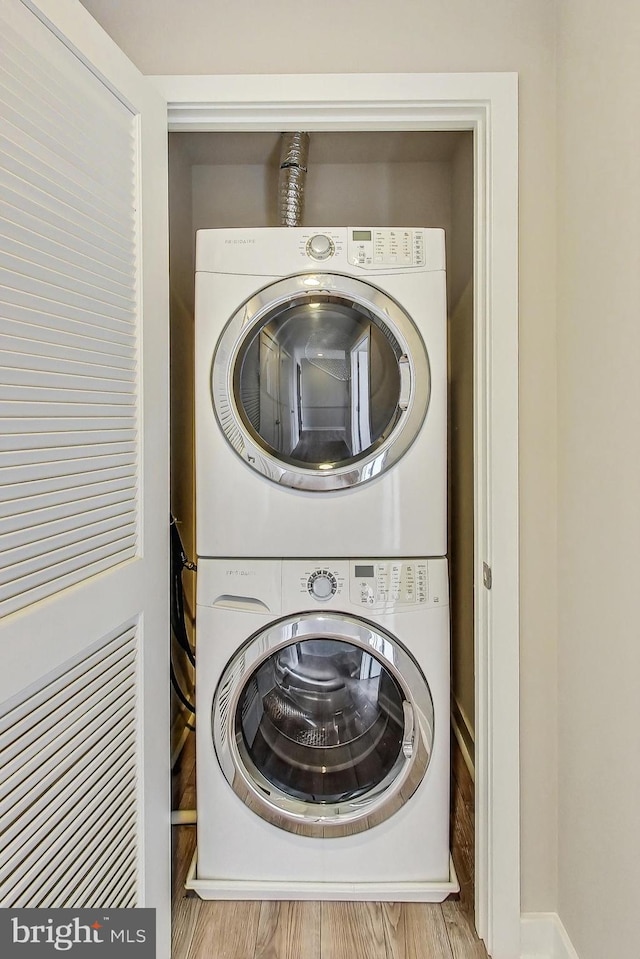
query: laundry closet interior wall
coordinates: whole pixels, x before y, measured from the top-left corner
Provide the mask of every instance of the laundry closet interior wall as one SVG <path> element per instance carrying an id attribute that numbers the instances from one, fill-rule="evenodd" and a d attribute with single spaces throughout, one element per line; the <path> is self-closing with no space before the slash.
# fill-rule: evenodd
<path id="1" fill-rule="evenodd" d="M 449 350 L 449 544 L 452 632 L 452 707 L 456 726 L 473 760 L 474 684 L 473 613 L 473 144 L 471 132 L 315 132 L 311 134 L 303 226 L 419 226 L 444 228 L 446 235 Z M 201 228 L 278 226 L 279 135 L 271 133 L 198 133 L 170 133 L 169 146 L 171 323 L 171 468 L 172 508 L 189 558 L 195 558 L 194 418 L 193 413 L 195 231 Z M 184 572 L 188 628 L 194 635 L 195 581 L 192 573 Z M 175 711 L 172 738 L 174 751 L 179 747 L 186 713 Z"/>

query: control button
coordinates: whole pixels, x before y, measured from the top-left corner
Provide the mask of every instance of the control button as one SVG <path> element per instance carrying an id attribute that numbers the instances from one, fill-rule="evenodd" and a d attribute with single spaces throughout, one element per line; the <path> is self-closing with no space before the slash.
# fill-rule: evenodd
<path id="1" fill-rule="evenodd" d="M 315 570 L 309 577 L 307 587 L 310 594 L 318 601 L 325 601 L 331 598 L 337 592 L 337 581 L 334 575 L 328 570 Z"/>
<path id="2" fill-rule="evenodd" d="M 306 247 L 308 255 L 317 260 L 324 260 L 331 256 L 334 252 L 334 244 L 328 236 L 321 234 L 317 234 L 310 238 Z"/>

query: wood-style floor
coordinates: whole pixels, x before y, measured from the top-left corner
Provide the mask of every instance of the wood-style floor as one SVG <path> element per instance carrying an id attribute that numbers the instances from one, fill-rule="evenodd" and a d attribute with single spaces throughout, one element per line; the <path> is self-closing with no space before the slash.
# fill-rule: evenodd
<path id="1" fill-rule="evenodd" d="M 173 936 L 172 959 L 487 959 L 487 954 L 473 928 L 474 799 L 472 782 L 454 740 L 452 744 L 452 850 L 461 889 L 459 896 L 440 904 L 414 903 L 203 901 L 184 890 L 184 880 L 195 846 L 195 828 L 190 826 L 173 827 L 174 866 L 173 893 Z M 174 775 L 174 808 L 195 809 L 194 739 L 191 735 Z"/>

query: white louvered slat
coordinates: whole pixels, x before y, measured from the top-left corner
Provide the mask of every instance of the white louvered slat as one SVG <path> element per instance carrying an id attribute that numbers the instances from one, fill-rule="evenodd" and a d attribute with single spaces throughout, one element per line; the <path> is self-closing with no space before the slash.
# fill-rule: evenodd
<path id="1" fill-rule="evenodd" d="M 79 819 L 70 814 L 63 822 L 64 830 L 60 831 L 50 849 L 43 854 L 43 847 L 37 847 L 34 855 L 39 857 L 40 867 L 36 866 L 32 875 L 30 871 L 32 866 L 31 860 L 20 864 L 21 877 L 12 894 L 15 898 L 16 906 L 28 906 L 32 900 L 40 901 L 45 897 L 56 897 L 62 884 L 59 875 L 73 870 L 74 863 L 87 855 L 87 848 L 92 843 L 101 841 L 101 830 L 109 828 L 109 817 L 120 815 L 119 801 L 126 802 L 135 792 L 135 770 L 132 762 L 123 767 L 122 774 L 111 780 L 111 789 L 107 776 L 102 778 L 107 780 L 100 783 L 101 788 L 96 798 L 87 803 L 87 815 Z"/>
<path id="2" fill-rule="evenodd" d="M 117 480 L 125 481 L 135 477 L 135 464 L 127 463 L 125 465 L 105 463 L 104 468 L 100 460 L 95 459 L 84 462 L 77 461 L 70 464 L 63 460 L 45 461 L 50 466 L 45 470 L 46 478 L 40 479 L 37 475 L 37 466 L 28 465 L 23 468 L 20 481 L 0 490 L 5 499 L 5 503 L 12 505 L 16 502 L 27 498 L 49 494 L 53 495 L 58 491 L 80 490 L 80 484 L 87 485 Z M 35 469 L 34 478 L 28 479 L 28 470 Z"/>
<path id="3" fill-rule="evenodd" d="M 58 735 L 53 735 L 44 752 L 42 761 L 27 760 L 21 767 L 3 780 L 3 797 L 0 801 L 0 814 L 15 812 L 29 817 L 40 802 L 44 803 L 50 789 L 61 782 L 59 765 L 62 756 L 69 756 L 77 762 L 89 748 L 98 748 L 108 732 L 117 727 L 118 722 L 126 720 L 126 702 L 115 692 L 111 691 L 86 717 L 82 715 Z M 133 684 L 129 683 L 123 690 L 127 695 L 132 693 Z M 108 717 L 104 722 L 101 716 L 102 707 Z M 82 734 L 86 730 L 87 749 Z"/>
<path id="4" fill-rule="evenodd" d="M 76 303 L 84 307 L 98 306 L 101 312 L 110 313 L 126 322 L 134 304 L 134 299 L 124 296 L 120 290 L 112 291 L 95 281 L 84 272 L 74 272 L 70 265 L 62 263 L 53 264 L 39 251 L 20 250 L 18 255 L 15 251 L 15 245 L 0 234 L 0 277 L 6 286 L 18 285 L 19 289 L 27 289 L 37 294 L 66 302 Z"/>
<path id="5" fill-rule="evenodd" d="M 24 875 L 20 882 L 10 894 L 16 907 L 37 905 L 44 900 L 50 905 L 56 905 L 55 898 L 68 896 L 69 875 L 73 876 L 74 861 L 92 852 L 89 840 L 92 840 L 93 847 L 101 842 L 103 829 L 109 825 L 110 818 L 118 815 L 118 810 L 113 808 L 113 800 L 106 796 L 102 805 L 96 808 L 90 822 L 78 825 L 80 830 L 85 825 L 87 832 L 79 832 L 77 837 L 72 822 L 67 834 L 61 838 L 59 849 L 49 850 L 47 855 L 38 862 L 21 863 L 19 867 L 20 871 L 24 870 Z M 127 782 L 130 795 L 135 792 L 135 776 L 131 770 Z M 120 798 L 116 792 L 115 799 Z"/>
<path id="6" fill-rule="evenodd" d="M 35 299 L 17 284 L 0 286 L 0 332 L 9 337 L 15 336 L 25 340 L 89 350 L 97 353 L 97 365 L 110 365 L 117 360 L 123 368 L 132 368 L 132 344 L 135 340 L 136 331 L 129 321 L 116 323 L 113 317 L 103 316 L 92 310 L 80 309 L 68 304 L 58 304 L 52 299 L 46 301 L 40 298 Z"/>
<path id="7" fill-rule="evenodd" d="M 137 422 L 131 417 L 120 416 L 115 423 L 113 418 L 96 416 L 92 417 L 72 416 L 54 418 L 56 417 L 25 417 L 21 419 L 7 417 L 0 420 L 0 433 L 19 435 L 23 435 L 25 431 L 39 433 L 57 433 L 61 431 L 77 431 L 82 434 L 89 430 L 109 430 L 113 424 L 117 429 L 130 428 L 135 428 Z"/>
<path id="8" fill-rule="evenodd" d="M 7 512 L 0 515 L 16 515 L 20 508 L 20 503 L 24 503 L 30 513 L 35 508 L 33 496 L 48 492 L 52 487 L 59 492 L 65 478 L 69 479 L 69 488 L 78 491 L 78 500 L 83 499 L 82 486 L 91 485 L 93 481 L 102 482 L 112 479 L 129 479 L 134 476 L 134 470 L 128 462 L 126 455 L 105 454 L 99 460 L 72 456 L 67 459 L 43 457 L 41 461 L 31 462 L 14 469 L 15 477 L 11 490 L 6 492 Z M 24 515 L 25 529 L 37 521 L 37 517 Z M 5 470 L 0 470 L 0 485 L 4 477 Z M 128 482 L 125 487 L 130 489 L 132 484 Z"/>
<path id="9" fill-rule="evenodd" d="M 0 537 L 0 550 L 3 550 L 6 567 L 4 574 L 0 574 L 0 584 L 13 579 L 17 568 L 28 569 L 31 561 L 38 560 L 44 555 L 52 556 L 85 541 L 85 537 L 90 539 L 119 530 L 125 527 L 133 527 L 135 516 L 131 511 L 129 504 L 125 502 L 111 505 L 95 511 L 91 511 L 91 523 L 87 524 L 86 518 L 81 515 L 72 516 L 36 528 L 27 528 Z"/>
<path id="10" fill-rule="evenodd" d="M 125 497 L 130 497 L 135 484 L 135 478 L 130 477 L 122 479 L 85 485 L 78 487 L 74 486 L 68 490 L 20 499 L 6 503 L 0 513 L 0 521 L 7 522 L 7 529 L 18 529 L 22 523 L 26 528 L 33 523 L 37 523 L 41 515 L 46 517 L 56 515 L 72 504 L 80 509 L 90 509 L 94 502 L 107 502 L 103 497 L 110 496 L 112 501 L 121 501 Z M 27 513 L 31 515 L 27 522 Z"/>
<path id="11" fill-rule="evenodd" d="M 107 156 L 112 156 L 114 148 L 110 138 L 110 124 L 106 124 L 88 132 L 85 125 L 87 114 L 98 107 L 105 120 L 114 113 L 114 105 L 104 98 L 97 95 L 95 86 L 78 83 L 78 75 L 70 62 L 59 59 L 56 64 L 57 69 L 54 74 L 50 69 L 50 45 L 44 37 L 32 31 L 30 38 L 30 44 L 26 45 L 19 28 L 9 15 L 3 24 L 4 58 L 8 73 L 16 77 L 19 90 L 37 89 L 39 102 L 58 116 L 60 122 L 65 122 L 68 116 L 70 130 L 77 130 L 85 139 L 95 136 L 96 140 L 104 149 Z M 73 86 L 73 98 L 68 97 L 70 81 Z"/>
<path id="12" fill-rule="evenodd" d="M 0 149 L 4 154 L 3 165 L 10 175 L 27 179 L 40 191 L 50 195 L 66 206 L 78 211 L 82 218 L 102 220 L 108 242 L 124 257 L 131 256 L 132 249 L 131 244 L 126 238 L 119 235 L 115 219 L 108 214 L 102 214 L 92 201 L 91 195 L 86 193 L 80 186 L 76 188 L 71 178 L 67 176 L 58 180 L 55 173 L 55 167 L 50 167 L 32 155 L 30 148 L 34 148 L 38 145 L 28 142 L 28 138 L 18 136 L 14 130 L 12 138 L 0 133 Z"/>
<path id="13" fill-rule="evenodd" d="M 79 796 L 70 786 L 63 798 L 67 801 L 66 807 L 60 806 L 60 820 L 51 828 L 51 815 L 47 814 L 44 824 L 29 842 L 28 847 L 7 848 L 3 853 L 7 858 L 8 866 L 2 880 L 4 892 L 17 905 L 27 905 L 28 901 L 20 901 L 21 897 L 28 899 L 39 898 L 49 893 L 63 865 L 70 858 L 70 849 L 80 852 L 92 836 L 100 836 L 108 817 L 114 810 L 114 797 L 118 796 L 121 785 L 131 790 L 135 790 L 135 767 L 132 759 L 125 760 L 120 754 L 113 758 L 123 766 L 114 776 L 113 770 L 104 771 L 91 791 Z M 78 799 L 83 803 L 82 810 L 78 810 Z"/>
<path id="14" fill-rule="evenodd" d="M 73 417 L 81 414 L 88 419 L 97 416 L 108 417 L 135 416 L 135 401 L 126 393 L 115 395 L 99 392 L 95 395 L 84 391 L 84 397 L 76 401 L 77 390 L 54 390 L 33 386 L 30 393 L 19 387 L 5 387 L 3 392 L 15 397 L 0 400 L 0 418 L 17 417 L 27 419 L 39 417 Z M 107 397 L 101 402 L 102 396 Z"/>
<path id="15" fill-rule="evenodd" d="M 64 696 L 64 689 L 72 688 L 76 680 L 82 680 L 88 671 L 101 664 L 107 665 L 113 658 L 125 655 L 135 633 L 132 627 L 114 637 L 108 642 L 98 644 L 95 649 L 87 650 L 82 659 L 82 669 L 78 669 L 75 660 L 69 663 L 58 672 L 56 682 L 43 679 L 22 696 L 18 696 L 14 701 L 5 703 L 0 712 L 0 749 L 27 729 L 34 714 L 44 703 L 55 700 L 60 695 Z M 28 720 L 18 731 L 18 725 L 23 720 Z"/>
<path id="16" fill-rule="evenodd" d="M 60 458 L 66 456 L 69 450 L 73 448 L 82 449 L 104 444 L 106 452 L 112 443 L 129 443 L 135 440 L 135 431 L 119 428 L 114 430 L 102 431 L 88 431 L 81 436 L 74 432 L 60 432 L 52 431 L 44 435 L 36 433 L 5 435 L 0 437 L 0 458 L 4 459 L 22 451 L 26 454 L 30 454 L 40 451 L 51 450 L 53 442 L 60 451 Z M 48 457 L 53 461 L 57 457 Z"/>
<path id="17" fill-rule="evenodd" d="M 45 29 L 28 27 L 29 43 L 25 42 L 23 13 L 9 0 L 0 0 L 0 157 L 0 518 L 0 590 L 0 614 L 12 612 L 135 556 L 139 532 L 139 320 L 137 195 L 138 129 L 132 112 L 72 55 L 51 57 L 52 35 Z"/>
<path id="18" fill-rule="evenodd" d="M 135 398 L 132 394 L 132 376 L 119 370 L 111 371 L 104 367 L 96 367 L 92 365 L 82 365 L 77 362 L 43 358 L 37 354 L 30 356 L 18 353 L 8 354 L 0 353 L 0 370 L 2 397 L 5 401 L 28 402 L 31 395 L 25 390 L 33 390 L 37 400 L 41 401 L 45 395 L 51 393 L 53 399 L 89 402 L 117 403 L 131 405 L 135 404 Z"/>
<path id="19" fill-rule="evenodd" d="M 130 280 L 130 264 L 125 260 L 112 258 L 95 243 L 96 238 L 90 233 L 84 237 L 76 236 L 58 225 L 54 225 L 57 217 L 51 216 L 52 223 L 48 225 L 46 247 L 48 253 L 60 259 L 66 259 L 83 265 L 86 270 L 90 267 L 95 274 L 115 283 L 127 286 Z M 30 206 L 19 196 L 13 197 L 10 190 L 6 189 L 0 199 L 0 214 L 3 235 L 27 246 L 32 246 L 34 237 L 41 237 L 44 216 L 46 222 L 46 208 L 36 206 L 33 213 L 26 212 L 24 206 Z"/>
<path id="20" fill-rule="evenodd" d="M 48 596 L 57 589 L 73 585 L 87 578 L 112 567 L 134 556 L 136 540 L 135 529 L 132 525 L 129 529 L 118 530 L 95 537 L 90 541 L 90 546 L 77 544 L 64 550 L 58 550 L 55 555 L 56 562 L 50 562 L 46 565 L 33 560 L 27 569 L 20 570 L 20 577 L 6 587 L 5 591 L 6 597 L 2 603 L 2 612 L 8 614 L 24 606 L 24 597 L 27 592 L 32 602 Z"/>
<path id="21" fill-rule="evenodd" d="M 118 821 L 118 810 L 114 809 L 105 819 L 102 842 L 96 836 L 83 847 L 77 850 L 78 854 L 67 864 L 67 868 L 59 876 L 57 882 L 50 887 L 45 885 L 33 896 L 26 892 L 24 906 L 34 906 L 41 898 L 45 899 L 51 908 L 61 907 L 73 904 L 80 909 L 83 905 L 83 895 L 87 896 L 87 890 L 97 891 L 101 885 L 100 880 L 105 868 L 109 876 L 117 875 L 117 864 L 113 858 L 118 846 L 106 829 L 113 826 L 114 821 Z M 132 814 L 124 817 L 121 826 L 124 836 L 130 836 L 134 819 Z M 135 850 L 135 839 L 129 839 L 132 849 Z M 84 872 L 79 875 L 76 871 L 80 867 L 84 867 Z M 107 900 L 102 900 L 103 906 Z"/>
<path id="22" fill-rule="evenodd" d="M 92 384 L 97 388 L 131 390 L 131 384 L 135 379 L 135 370 L 118 364 L 119 356 L 109 362 L 109 356 L 100 356 L 102 362 L 96 362 L 99 355 L 70 346 L 60 347 L 33 339 L 4 336 L 0 333 L 0 365 L 3 371 L 2 378 L 5 383 L 20 383 L 28 385 L 37 375 L 42 384 L 50 383 L 57 385 L 62 374 L 69 374 L 69 388 L 82 388 L 86 383 L 86 377 L 92 378 Z M 30 352 L 24 352 L 27 347 Z"/>
<path id="23" fill-rule="evenodd" d="M 0 519 L 0 536 L 6 533 L 14 533 L 20 530 L 29 530 L 32 526 L 43 527 L 54 521 L 63 519 L 72 518 L 90 510 L 94 511 L 101 508 L 105 508 L 118 503 L 123 503 L 127 501 L 130 495 L 130 490 L 126 488 L 115 495 L 111 493 L 105 493 L 88 497 L 76 496 L 69 502 L 62 504 L 58 503 L 54 506 L 31 511 L 28 520 L 21 514 Z"/>
<path id="24" fill-rule="evenodd" d="M 130 886 L 127 886 L 118 891 L 119 895 L 115 904 L 115 908 L 125 908 L 133 906 L 133 902 L 129 902 L 130 890 Z"/>
<path id="25" fill-rule="evenodd" d="M 78 151 L 79 137 L 74 144 L 73 131 L 67 126 L 67 138 L 62 142 L 59 135 L 60 118 L 45 110 L 42 100 L 42 90 L 17 85 L 12 90 L 8 82 L 0 86 L 0 108 L 8 125 L 8 135 L 13 137 L 17 134 L 22 142 L 31 142 L 38 145 L 40 154 L 46 162 L 68 174 L 73 172 L 73 181 L 77 179 L 77 170 L 84 174 L 84 185 L 88 191 L 94 186 L 108 184 L 114 188 L 111 196 L 101 189 L 100 206 L 105 208 L 111 200 L 112 209 L 123 208 L 131 209 L 130 196 L 118 189 L 118 179 L 110 180 L 99 173 L 101 156 L 96 144 L 82 139 L 83 149 Z M 114 165 L 117 171 L 117 161 Z"/>
<path id="26" fill-rule="evenodd" d="M 123 895 L 121 899 L 117 904 L 118 907 L 123 908 L 133 908 L 136 902 L 135 887 L 130 886 L 125 890 L 123 890 Z"/>
<path id="27" fill-rule="evenodd" d="M 82 119 L 79 114 L 82 109 L 82 98 L 66 111 L 54 91 L 48 88 L 37 64 L 33 63 L 27 69 L 20 59 L 20 53 L 13 47 L 9 38 L 4 36 L 4 57 L 0 71 L 0 83 L 3 101 L 16 110 L 20 116 L 32 117 L 50 132 L 65 124 L 68 138 L 68 148 L 75 149 L 77 160 L 97 161 L 101 155 L 118 162 L 118 144 L 102 136 L 87 137 L 87 132 L 78 126 Z"/>
<path id="28" fill-rule="evenodd" d="M 69 296 L 63 297 L 47 296 L 47 289 L 38 290 L 33 288 L 33 283 L 24 281 L 16 282 L 14 277 L 1 277 L 10 281 L 3 285 L 0 281 L 0 312 L 6 311 L 6 307 L 36 311 L 42 316 L 42 324 L 54 329 L 82 333 L 124 344 L 132 356 L 132 340 L 135 335 L 134 329 L 125 317 L 124 321 L 101 310 L 98 301 Z"/>
<path id="29" fill-rule="evenodd" d="M 120 156 L 115 146 L 121 146 L 124 141 L 120 140 L 115 145 L 109 141 L 110 132 L 116 136 L 120 131 L 116 124 L 114 133 L 112 128 L 117 117 L 117 104 L 106 102 L 94 88 L 75 88 L 76 100 L 70 100 L 68 96 L 69 81 L 77 80 L 77 72 L 70 63 L 58 62 L 55 76 L 48 75 L 39 56 L 33 56 L 26 50 L 18 32 L 5 23 L 4 48 L 8 78 L 16 78 L 15 87 L 7 80 L 5 97 L 19 97 L 24 106 L 30 105 L 31 100 L 35 101 L 35 116 L 39 115 L 36 109 L 48 110 L 52 120 L 56 126 L 68 119 L 69 138 L 80 147 L 83 155 L 91 155 L 91 145 L 87 131 L 81 128 L 87 113 L 99 106 L 105 120 L 104 129 L 95 131 L 97 146 L 104 148 L 105 154 L 117 162 Z"/>
<path id="30" fill-rule="evenodd" d="M 56 588 L 60 589 L 77 584 L 87 577 L 98 574 L 134 557 L 135 553 L 136 537 L 133 531 L 114 540 L 105 538 L 102 542 L 93 543 L 92 548 L 85 551 L 83 563 L 79 564 L 77 555 L 73 555 L 69 560 L 52 565 L 49 572 L 50 580 L 39 570 L 17 583 L 15 595 L 10 595 L 3 601 L 2 612 L 8 614 L 23 607 L 23 593 L 28 589 L 33 603 L 52 594 Z"/>
<path id="31" fill-rule="evenodd" d="M 86 689 L 69 687 L 67 695 L 54 707 L 50 702 L 46 703 L 39 716 L 34 712 L 29 718 L 31 726 L 25 733 L 2 753 L 3 763 L 3 780 L 8 783 L 10 776 L 20 777 L 29 773 L 27 763 L 33 760 L 42 759 L 47 755 L 47 739 L 50 732 L 56 737 L 56 743 L 72 727 L 76 718 L 75 710 L 86 698 L 95 694 L 97 701 L 105 698 L 135 675 L 135 658 L 134 651 L 130 651 L 121 663 L 117 661 L 101 675 L 87 675 Z M 11 788 L 15 787 L 17 781 L 11 780 Z M 0 847 L 5 838 L 0 838 Z M 0 787 L 1 796 L 4 787 Z"/>
<path id="32" fill-rule="evenodd" d="M 8 82 L 0 86 L 0 112 L 3 117 L 6 136 L 14 143 L 16 155 L 28 157 L 28 162 L 48 175 L 55 170 L 66 190 L 86 199 L 108 219 L 112 217 L 115 224 L 120 210 L 131 210 L 132 187 L 123 188 L 117 176 L 132 149 L 132 143 L 117 117 L 107 118 L 106 126 L 114 140 L 111 150 L 112 162 L 102 165 L 100 151 L 85 138 L 77 138 L 75 143 L 72 129 L 51 111 L 47 112 L 43 99 L 43 87 L 33 77 L 21 78 L 14 71 L 15 85 L 11 90 Z M 11 72 L 11 61 L 5 60 L 7 71 Z M 59 136 L 61 128 L 65 129 L 66 137 Z"/>
<path id="33" fill-rule="evenodd" d="M 9 703 L 0 711 L 0 852 L 0 906 L 26 906 L 81 905 L 86 898 L 96 895 L 101 905 L 110 905 L 106 898 L 137 884 L 138 802 L 136 771 L 138 756 L 137 689 L 138 629 L 132 625 L 70 662 Z"/>
<path id="34" fill-rule="evenodd" d="M 43 809 L 26 820 L 16 821 L 3 838 L 4 845 L 2 849 L 3 867 L 0 873 L 0 883 L 6 883 L 5 890 L 17 889 L 32 855 L 42 862 L 50 846 L 54 855 L 57 844 L 70 833 L 80 837 L 85 818 L 92 825 L 95 810 L 101 810 L 103 802 L 110 807 L 113 793 L 120 779 L 134 769 L 133 760 L 128 757 L 128 745 L 129 726 L 124 726 L 105 750 L 95 774 L 95 781 L 91 781 L 85 792 L 75 778 L 67 782 Z M 10 886 L 8 877 L 14 878 L 15 886 Z M 114 774 L 114 764 L 118 770 Z"/>
<path id="35" fill-rule="evenodd" d="M 66 882 L 59 884 L 59 889 L 52 898 L 51 903 L 52 907 L 64 907 L 73 904 L 81 908 L 87 905 L 111 905 L 108 899 L 100 894 L 101 887 L 100 880 L 108 866 L 109 875 L 116 875 L 119 881 L 123 882 L 124 876 L 115 871 L 120 864 L 113 859 L 118 850 L 118 843 L 111 841 L 106 848 L 92 848 L 88 850 L 88 855 L 94 855 L 98 852 L 98 858 L 91 862 L 91 867 L 82 874 L 81 878 L 69 876 Z M 134 865 L 135 845 L 130 845 L 131 853 L 126 874 L 131 872 Z M 130 821 L 125 821 L 123 825 L 124 829 L 130 828 Z M 86 901 L 94 896 L 94 901 Z"/>
<path id="36" fill-rule="evenodd" d="M 92 217 L 84 211 L 76 209 L 57 197 L 52 195 L 46 184 L 40 184 L 34 176 L 31 183 L 21 177 L 18 166 L 14 163 L 11 168 L 5 166 L 0 169 L 0 190 L 3 200 L 12 211 L 24 212 L 26 226 L 36 220 L 41 227 L 45 223 L 48 234 L 54 237 L 63 236 L 67 242 L 76 246 L 84 244 L 93 256 L 99 256 L 105 264 L 120 272 L 128 272 L 131 259 L 121 238 L 106 232 L 101 234 Z M 16 215 L 12 212 L 9 218 L 13 220 Z"/>
<path id="37" fill-rule="evenodd" d="M 41 301 L 29 302 L 27 297 L 18 290 L 0 287 L 0 334 L 2 338 L 2 348 L 6 349 L 5 343 L 11 343 L 10 351 L 15 348 L 14 341 L 45 344 L 63 351 L 68 348 L 71 352 L 70 358 L 74 359 L 76 351 L 88 352 L 85 362 L 94 362 L 99 366 L 116 366 L 125 369 L 135 369 L 131 349 L 135 331 L 127 326 L 123 332 L 104 327 L 99 328 L 86 325 L 84 312 L 74 316 L 71 310 L 51 304 L 45 305 L 52 311 L 48 313 Z"/>
<path id="38" fill-rule="evenodd" d="M 103 433 L 103 443 L 79 443 L 77 433 L 56 436 L 56 446 L 44 445 L 0 450 L 0 470 L 9 467 L 27 466 L 38 464 L 59 462 L 69 458 L 82 462 L 94 457 L 100 457 L 101 464 L 112 465 L 111 458 L 115 458 L 119 462 L 119 457 L 123 456 L 128 463 L 130 454 L 135 451 L 135 444 L 127 439 L 117 439 L 112 441 Z M 2 485 L 2 476 L 0 472 L 0 485 Z"/>
<path id="39" fill-rule="evenodd" d="M 32 806 L 26 800 L 19 809 L 20 816 L 7 829 L 7 846 L 3 853 L 4 867 L 1 887 L 8 893 L 22 879 L 19 864 L 25 853 L 25 845 L 33 834 L 33 846 L 42 839 L 40 828 L 48 822 L 48 828 L 45 834 L 47 840 L 54 822 L 59 820 L 64 824 L 66 812 L 75 807 L 78 814 L 90 794 L 89 787 L 95 783 L 101 784 L 103 775 L 107 775 L 111 782 L 118 769 L 125 767 L 129 757 L 129 742 L 133 728 L 133 721 L 121 724 L 101 753 L 90 767 L 84 768 L 82 755 L 76 769 L 66 770 L 59 780 L 52 779 L 51 787 L 38 793 L 35 789 L 25 795 L 34 800 Z M 5 814 L 10 812 L 10 805 Z"/>
<path id="40" fill-rule="evenodd" d="M 96 289 L 100 289 L 122 298 L 126 306 L 131 304 L 131 275 L 126 273 L 119 275 L 112 275 L 112 271 L 101 268 L 89 251 L 77 252 L 71 247 L 58 243 L 48 236 L 42 236 L 41 227 L 38 232 L 27 229 L 25 225 L 16 224 L 9 220 L 2 222 L 0 229 L 3 247 L 18 260 L 36 263 L 43 268 L 58 273 L 77 277 Z"/>
<path id="41" fill-rule="evenodd" d="M 75 151 L 76 157 L 95 162 L 102 156 L 109 156 L 117 163 L 118 145 L 103 136 L 88 137 L 82 126 L 77 107 L 73 105 L 67 110 L 54 91 L 50 89 L 37 63 L 32 62 L 29 69 L 25 69 L 25 65 L 16 46 L 9 36 L 4 36 L 4 58 L 0 67 L 0 86 L 3 101 L 12 106 L 20 116 L 30 116 L 51 133 L 65 123 L 67 132 L 67 148 Z"/>
<path id="42" fill-rule="evenodd" d="M 92 863 L 82 882 L 73 888 L 73 897 L 84 907 L 110 901 L 110 895 L 113 895 L 113 886 L 119 887 L 131 870 L 135 857 L 135 844 L 129 839 L 130 823 L 125 816 L 123 822 L 119 822 L 110 837 L 110 842 L 105 849 L 100 848 L 98 857 Z M 109 869 L 104 868 L 108 865 Z"/>

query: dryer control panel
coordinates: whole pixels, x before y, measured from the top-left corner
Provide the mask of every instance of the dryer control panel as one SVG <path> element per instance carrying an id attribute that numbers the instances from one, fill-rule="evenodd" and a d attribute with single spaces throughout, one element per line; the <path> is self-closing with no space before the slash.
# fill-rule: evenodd
<path id="1" fill-rule="evenodd" d="M 380 227 L 365 225 L 342 227 L 277 227 L 198 230 L 196 247 L 196 271 L 275 278 L 312 270 L 342 273 L 353 276 L 402 273 L 418 273 L 445 270 L 445 232 L 439 228 L 415 227 Z"/>
<path id="2" fill-rule="evenodd" d="M 425 238 L 423 229 L 394 229 L 348 228 L 347 257 L 351 265 L 372 270 L 383 268 L 425 267 Z"/>

